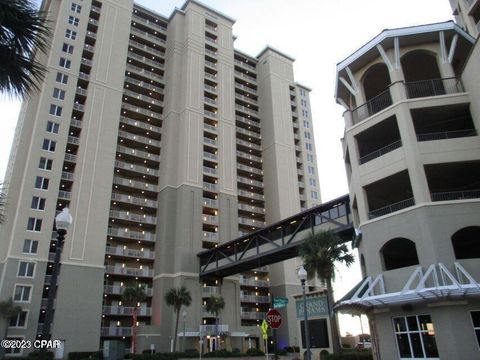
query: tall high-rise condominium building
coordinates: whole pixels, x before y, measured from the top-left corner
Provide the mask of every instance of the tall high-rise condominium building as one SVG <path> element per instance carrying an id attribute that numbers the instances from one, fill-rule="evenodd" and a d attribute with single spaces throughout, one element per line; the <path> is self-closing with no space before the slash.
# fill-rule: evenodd
<path id="1" fill-rule="evenodd" d="M 270 306 L 271 293 L 285 296 L 299 292 L 293 260 L 222 280 L 199 282 L 197 253 L 321 203 L 308 88 L 294 82 L 292 58 L 268 46 L 256 58 L 234 49 L 233 19 L 196 1 L 189 0 L 167 18 L 128 0 L 45 0 L 42 6 L 51 19 L 52 34 L 49 52 L 38 59 L 49 69 L 39 91 L 24 101 L 18 123 L 6 177 L 8 192 L 6 219 L 0 234 L 0 296 L 22 306 L 22 312 L 8 323 L 8 338 L 36 339 L 42 332 L 47 294 L 56 291 L 52 338 L 65 340 L 65 352 L 97 350 L 104 340 L 130 340 L 133 308 L 122 304 L 122 293 L 127 286 L 144 286 L 147 297 L 139 306 L 138 323 L 159 351 L 169 351 L 175 318 L 173 309 L 166 306 L 164 296 L 168 289 L 185 285 L 194 299 L 184 315 L 186 348 L 198 348 L 198 334 L 222 334 L 221 338 L 209 337 L 203 350 L 219 347 L 247 349 L 262 342 L 258 325 Z M 66 206 L 75 218 L 64 243 L 58 287 L 50 287 L 55 240 L 54 217 Z M 220 294 L 227 302 L 216 327 L 216 317 L 205 311 L 205 300 L 212 294 Z M 297 325 L 293 318 L 279 335 L 285 345 L 298 345 Z"/>
<path id="2" fill-rule="evenodd" d="M 344 116 L 346 130 L 343 147 L 354 220 L 360 231 L 356 240 L 364 280 L 335 305 L 339 311 L 367 314 L 370 321 L 375 359 L 474 359 L 480 357 L 480 114 L 479 47 L 474 45 L 478 31 L 472 27 L 471 19 L 464 19 L 468 32 L 455 23 L 449 22 L 386 30 L 337 65 L 336 100 L 346 108 Z M 478 12 L 480 1 L 459 1 L 456 13 L 464 12 L 474 2 Z"/>

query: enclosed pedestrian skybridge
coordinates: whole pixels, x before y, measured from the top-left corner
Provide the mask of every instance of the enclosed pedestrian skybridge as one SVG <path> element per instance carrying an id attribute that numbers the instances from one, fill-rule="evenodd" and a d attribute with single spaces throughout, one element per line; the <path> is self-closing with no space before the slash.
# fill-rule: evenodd
<path id="1" fill-rule="evenodd" d="M 308 236 L 313 232 L 330 229 L 346 241 L 353 239 L 354 230 L 350 212 L 349 197 L 346 195 L 312 208 L 237 239 L 221 244 L 212 249 L 200 252 L 197 256 L 200 260 L 200 269 L 199 274 L 200 278 L 221 278 L 259 267 L 277 263 L 298 256 L 298 248 Z"/>

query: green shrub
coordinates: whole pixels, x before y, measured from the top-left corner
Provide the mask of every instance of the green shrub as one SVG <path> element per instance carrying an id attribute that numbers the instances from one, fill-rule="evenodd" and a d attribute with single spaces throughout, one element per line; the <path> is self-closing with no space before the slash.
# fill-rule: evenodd
<path id="1" fill-rule="evenodd" d="M 251 356 L 262 356 L 266 354 L 261 350 L 256 348 L 255 348 L 251 348 L 246 351 L 246 355 Z"/>
<path id="2" fill-rule="evenodd" d="M 68 360 L 79 360 L 91 358 L 99 359 L 100 357 L 100 352 L 70 352 L 68 355 Z"/>

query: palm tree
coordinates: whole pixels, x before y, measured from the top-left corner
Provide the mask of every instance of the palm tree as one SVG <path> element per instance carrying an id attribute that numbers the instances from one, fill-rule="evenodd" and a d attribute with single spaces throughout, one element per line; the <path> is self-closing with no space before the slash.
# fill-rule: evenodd
<path id="1" fill-rule="evenodd" d="M 0 302 L 0 315 L 6 322 L 3 339 L 6 339 L 8 330 L 9 323 L 11 319 L 16 317 L 22 310 L 21 306 L 15 305 L 14 305 L 12 300 L 10 297 L 9 300 Z M 1 347 L 0 348 L 0 359 L 3 359 L 4 357 L 5 352 L 5 348 Z"/>
<path id="2" fill-rule="evenodd" d="M 207 312 L 211 313 L 216 316 L 214 317 L 216 318 L 215 323 L 216 327 L 215 328 L 215 334 L 218 335 L 218 327 L 219 313 L 223 310 L 225 306 L 225 302 L 223 298 L 224 297 L 212 295 L 207 299 L 205 308 Z"/>
<path id="3" fill-rule="evenodd" d="M 354 256 L 350 254 L 347 246 L 343 240 L 330 230 L 316 232 L 310 235 L 299 248 L 299 254 L 303 259 L 304 263 L 304 267 L 307 272 L 309 280 L 317 277 L 322 281 L 326 283 L 327 289 L 327 297 L 331 331 L 333 344 L 332 345 L 334 353 L 339 355 L 340 351 L 340 345 L 338 327 L 335 314 L 333 310 L 333 292 L 332 283 L 335 278 L 335 263 L 344 263 L 348 268 L 354 261 Z"/>
<path id="4" fill-rule="evenodd" d="M 46 53 L 49 34 L 45 13 L 37 10 L 34 2 L 30 0 L 0 0 L 0 92 L 5 92 L 14 96 L 25 97 L 28 92 L 34 89 L 38 89 L 38 82 L 42 80 L 46 70 L 41 64 L 34 60 L 36 49 Z"/>
<path id="5" fill-rule="evenodd" d="M 192 300 L 191 295 L 187 288 L 183 286 L 179 288 L 172 288 L 166 293 L 164 298 L 168 306 L 172 306 L 176 315 L 176 322 L 175 324 L 173 349 L 176 350 L 176 344 L 178 327 L 180 312 L 182 306 L 190 306 Z"/>
<path id="6" fill-rule="evenodd" d="M 137 321 L 137 317 L 138 313 L 139 303 L 146 299 L 146 294 L 143 286 L 139 285 L 140 286 L 134 286 L 126 287 L 122 294 L 122 301 L 126 306 L 133 307 L 132 316 L 132 353 L 135 354 L 136 352 L 136 339 Z"/>

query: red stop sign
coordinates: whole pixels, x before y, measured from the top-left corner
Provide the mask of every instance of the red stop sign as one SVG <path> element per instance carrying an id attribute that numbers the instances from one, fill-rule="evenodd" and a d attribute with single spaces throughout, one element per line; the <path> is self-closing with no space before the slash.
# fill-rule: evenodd
<path id="1" fill-rule="evenodd" d="M 282 321 L 282 319 L 281 315 L 279 311 L 275 309 L 269 310 L 266 316 L 266 321 L 270 327 L 270 328 L 274 329 L 278 329 L 281 325 Z"/>

